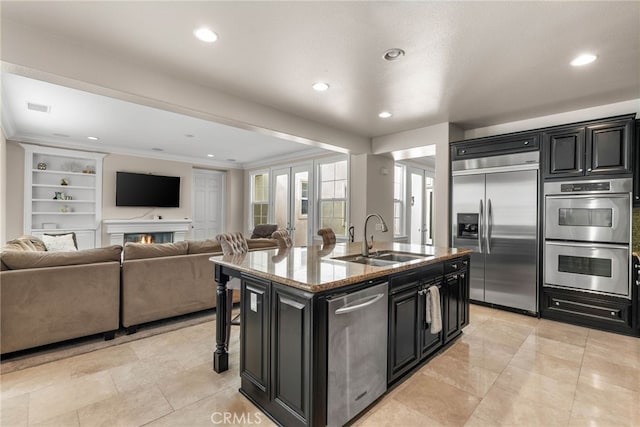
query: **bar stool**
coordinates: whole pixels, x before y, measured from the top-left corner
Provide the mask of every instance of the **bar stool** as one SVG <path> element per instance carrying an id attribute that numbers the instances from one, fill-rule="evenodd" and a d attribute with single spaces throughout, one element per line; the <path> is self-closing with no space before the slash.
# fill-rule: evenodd
<path id="1" fill-rule="evenodd" d="M 216 239 L 221 245 L 222 251 L 224 256 L 231 255 L 229 256 L 245 255 L 248 251 L 248 244 L 241 232 L 231 232 L 229 233 L 224 233 L 216 235 Z M 234 278 L 228 281 L 227 286 L 227 292 L 226 335 L 225 346 L 228 350 L 229 339 L 230 340 L 231 325 L 240 325 L 240 313 L 232 319 L 233 297 L 233 291 L 240 288 L 240 279 Z"/>

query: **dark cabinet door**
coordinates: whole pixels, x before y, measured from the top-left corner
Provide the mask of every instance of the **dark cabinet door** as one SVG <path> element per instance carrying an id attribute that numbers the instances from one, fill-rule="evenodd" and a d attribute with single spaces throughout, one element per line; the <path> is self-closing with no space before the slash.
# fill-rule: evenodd
<path id="1" fill-rule="evenodd" d="M 569 177 L 582 176 L 584 173 L 585 127 L 577 127 L 575 128 L 567 128 L 548 132 L 544 134 L 544 148 L 547 156 L 546 160 L 545 177 L 553 178 L 558 177 Z"/>
<path id="2" fill-rule="evenodd" d="M 633 122 L 629 120 L 620 121 L 589 126 L 586 129 L 586 169 L 585 173 L 588 175 L 601 174 L 622 174 L 631 172 L 631 138 L 633 130 L 632 126 Z"/>
<path id="3" fill-rule="evenodd" d="M 459 321 L 461 329 L 469 324 L 469 280 L 468 269 L 460 273 L 459 278 L 460 293 L 461 297 L 459 299 Z M 468 259 L 462 262 L 466 265 L 468 265 Z"/>
<path id="4" fill-rule="evenodd" d="M 640 207 L 640 119 L 635 121 L 635 139 L 632 145 L 633 157 L 633 207 Z"/>
<path id="5" fill-rule="evenodd" d="M 266 403 L 269 398 L 269 343 L 270 329 L 269 282 L 264 282 L 251 278 L 242 278 L 241 314 L 242 318 L 240 325 L 241 330 L 240 337 L 241 342 L 240 365 L 240 374 L 242 379 L 248 381 L 253 385 L 254 392 L 260 394 Z"/>
<path id="6" fill-rule="evenodd" d="M 462 295 L 460 293 L 459 278 L 459 274 L 454 274 L 445 277 L 444 281 L 445 309 L 443 315 L 443 323 L 444 339 L 445 343 L 456 337 L 461 332 L 461 326 L 460 322 L 461 316 L 460 311 Z"/>
<path id="7" fill-rule="evenodd" d="M 283 421 L 283 425 L 297 425 L 305 423 L 309 418 L 311 399 L 310 393 L 312 328 L 311 321 L 311 301 L 312 295 L 302 295 L 289 287 L 273 283 L 272 289 L 271 348 L 271 409 L 278 420 Z"/>
<path id="8" fill-rule="evenodd" d="M 398 377 L 419 360 L 420 356 L 418 325 L 418 313 L 419 307 L 418 282 L 415 287 L 411 287 L 397 293 L 389 295 L 389 331 L 388 354 L 388 380 L 391 381 Z"/>
<path id="9" fill-rule="evenodd" d="M 428 356 L 440 348 L 443 343 L 443 331 L 435 333 L 431 333 L 431 324 L 426 322 L 425 318 L 426 310 L 427 298 L 430 298 L 430 294 L 426 291 L 432 286 L 439 287 L 440 293 L 440 303 L 441 315 L 445 312 L 444 308 L 445 300 L 443 297 L 442 286 L 437 286 L 441 283 L 439 280 L 438 283 L 433 283 L 427 286 L 424 290 L 419 293 L 419 317 L 419 329 L 420 357 L 422 358 Z"/>

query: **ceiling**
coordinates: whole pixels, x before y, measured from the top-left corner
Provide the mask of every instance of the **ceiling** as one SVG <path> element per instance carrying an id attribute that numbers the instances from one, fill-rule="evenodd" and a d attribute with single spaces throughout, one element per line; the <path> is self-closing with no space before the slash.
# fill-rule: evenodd
<path id="1" fill-rule="evenodd" d="M 38 29 L 93 49 L 116 55 L 124 61 L 148 66 L 165 74 L 211 88 L 336 129 L 369 138 L 445 122 L 468 129 L 640 98 L 640 2 L 419 2 L 415 1 L 289 2 L 260 1 L 212 2 L 167 1 L 113 2 L 102 1 L 62 2 L 2 1 L 2 20 Z M 116 105 L 116 100 L 89 94 L 59 95 L 50 114 L 53 118 L 61 99 L 100 104 L 101 115 L 57 123 L 58 130 L 27 124 L 19 101 L 11 98 L 28 84 L 11 76 L 3 85 L 3 103 L 16 131 L 37 137 L 39 133 L 84 135 L 92 131 L 90 126 L 113 114 L 109 127 L 126 129 L 129 139 L 120 138 L 125 147 L 144 143 L 189 157 L 213 153 L 221 162 L 233 157 L 242 165 L 264 158 L 258 147 L 272 143 L 295 156 L 310 148 L 252 132 L 232 148 L 229 142 L 242 137 L 235 129 L 183 116 L 184 123 L 171 122 L 180 119 L 160 110 L 142 112 L 142 107 Z M 206 24 L 220 36 L 218 42 L 206 45 L 193 37 L 193 29 Z M 568 65 L 572 58 L 586 50 L 599 56 L 595 63 L 579 68 Z M 157 133 L 150 133 L 146 114 L 159 114 L 168 127 Z M 402 48 L 407 54 L 396 62 L 383 61 L 383 52 L 393 47 Z M 122 115 L 139 114 L 146 118 L 131 124 L 116 115 L 122 109 Z M 310 86 L 320 80 L 330 84 L 327 92 L 315 92 Z M 381 110 L 392 112 L 392 118 L 379 119 Z M 88 104 L 83 104 L 82 114 L 89 114 Z"/>

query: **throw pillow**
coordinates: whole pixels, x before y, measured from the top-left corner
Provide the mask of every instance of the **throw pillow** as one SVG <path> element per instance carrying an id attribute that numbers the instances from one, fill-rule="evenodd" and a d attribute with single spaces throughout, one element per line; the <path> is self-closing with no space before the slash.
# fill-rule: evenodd
<path id="1" fill-rule="evenodd" d="M 43 234 L 42 239 L 48 252 L 62 252 L 77 251 L 77 245 L 75 233 L 71 232 L 72 233 L 56 234 Z"/>

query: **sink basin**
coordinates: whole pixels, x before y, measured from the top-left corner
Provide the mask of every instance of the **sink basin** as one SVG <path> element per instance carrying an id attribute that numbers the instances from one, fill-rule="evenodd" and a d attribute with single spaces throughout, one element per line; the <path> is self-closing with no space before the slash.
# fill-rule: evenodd
<path id="1" fill-rule="evenodd" d="M 426 256 L 413 254 L 403 252 L 387 251 L 374 252 L 368 257 L 364 257 L 360 255 L 351 255 L 332 258 L 334 259 L 344 261 L 377 266 L 387 266 L 400 263 L 404 263 L 417 260 L 423 260 L 430 257 Z"/>

